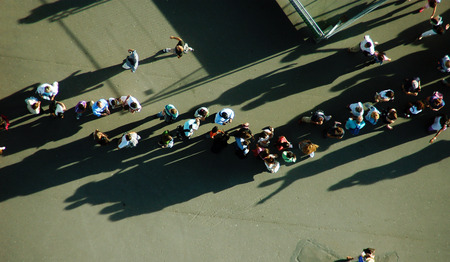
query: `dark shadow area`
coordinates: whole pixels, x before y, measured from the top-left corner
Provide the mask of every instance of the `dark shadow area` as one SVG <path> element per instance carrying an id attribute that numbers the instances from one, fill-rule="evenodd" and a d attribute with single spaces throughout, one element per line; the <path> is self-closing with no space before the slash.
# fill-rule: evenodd
<path id="1" fill-rule="evenodd" d="M 246 1 L 233 0 L 229 1 L 199 1 L 177 2 L 174 9 L 174 3 L 165 1 L 153 1 L 178 33 L 182 39 L 196 50 L 195 55 L 209 75 L 219 75 L 283 51 L 297 45 L 299 39 L 294 29 L 285 15 L 275 1 L 262 1 L 254 0 Z M 171 46 L 177 44 L 168 40 L 166 45 Z"/>
<path id="2" fill-rule="evenodd" d="M 334 191 L 355 186 L 365 186 L 373 184 L 386 179 L 393 179 L 410 174 L 428 165 L 433 164 L 450 157 L 450 155 L 442 152 L 449 152 L 450 141 L 439 141 L 432 144 L 417 152 L 385 165 L 378 167 L 361 171 L 348 178 L 341 181 L 336 184 L 329 187 L 328 191 Z M 435 153 L 440 152 L 442 153 Z"/>
<path id="3" fill-rule="evenodd" d="M 428 135 L 424 130 L 426 125 L 424 122 L 428 123 L 428 118 L 426 121 L 417 119 L 400 125 L 395 126 L 394 130 L 390 132 L 386 131 L 346 147 L 324 155 L 318 160 L 312 159 L 308 162 L 288 172 L 286 176 L 271 179 L 261 183 L 258 187 L 264 187 L 272 185 L 280 182 L 280 186 L 273 192 L 258 202 L 258 204 L 262 204 L 296 181 L 319 174 L 326 171 L 354 161 L 358 161 L 358 159 L 364 158 L 384 150 L 388 150 L 402 144 Z M 347 139 L 351 139 L 351 135 L 346 134 Z M 408 136 L 401 135 L 407 133 Z M 416 128 L 420 126 L 423 128 Z"/>
<path id="4" fill-rule="evenodd" d="M 42 5 L 32 10 L 30 15 L 17 21 L 21 24 L 29 24 L 38 22 L 45 19 L 49 19 L 50 22 L 58 21 L 64 18 L 69 16 L 83 11 L 96 6 L 111 1 L 109 0 L 61 0 L 51 3 L 47 3 L 42 0 L 39 1 L 42 2 Z"/>
<path id="5" fill-rule="evenodd" d="M 59 94 L 57 95 L 57 99 L 62 101 L 65 99 L 85 93 L 87 93 L 91 91 L 102 87 L 104 85 L 101 83 L 106 81 L 118 74 L 125 71 L 121 66 L 123 64 L 116 64 L 108 67 L 93 71 L 88 72 L 80 73 L 80 70 L 74 72 L 65 78 L 59 81 Z M 97 98 L 92 98 L 93 101 Z"/>

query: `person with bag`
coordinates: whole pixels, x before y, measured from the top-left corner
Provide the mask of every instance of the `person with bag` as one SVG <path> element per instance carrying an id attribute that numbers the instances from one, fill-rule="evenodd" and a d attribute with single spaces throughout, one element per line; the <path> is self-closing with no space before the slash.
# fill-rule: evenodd
<path id="1" fill-rule="evenodd" d="M 171 104 L 168 104 L 167 106 L 166 104 L 162 111 L 160 111 L 157 115 L 156 113 L 156 117 L 160 118 L 160 120 L 163 120 L 167 123 L 171 123 L 175 121 L 179 115 L 179 113 L 175 106 Z"/>
<path id="2" fill-rule="evenodd" d="M 127 70 L 131 69 L 131 73 L 135 73 L 138 67 L 139 63 L 139 57 L 135 49 L 128 49 L 129 54 L 123 61 L 122 69 L 123 67 L 126 71 Z"/>

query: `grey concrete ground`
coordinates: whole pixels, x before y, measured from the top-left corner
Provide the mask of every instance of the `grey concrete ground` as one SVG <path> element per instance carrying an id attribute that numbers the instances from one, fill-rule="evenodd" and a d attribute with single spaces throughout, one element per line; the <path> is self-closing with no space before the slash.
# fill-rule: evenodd
<path id="1" fill-rule="evenodd" d="M 0 261 L 309 261 L 335 259 L 358 254 L 363 248 L 374 247 L 379 261 L 447 261 L 449 256 L 449 135 L 445 131 L 435 144 L 429 145 L 425 127 L 436 113 L 429 111 L 413 119 L 398 119 L 392 131 L 367 125 L 356 138 L 348 134 L 342 141 L 322 139 L 322 127 L 297 126 L 297 118 L 317 108 L 333 113 L 333 120 L 345 121 L 348 115 L 344 106 L 352 102 L 370 100 L 376 91 L 392 87 L 397 93 L 394 103 L 379 105 L 403 108 L 412 98 L 401 94 L 399 87 L 403 77 L 420 75 L 424 86 L 420 100 L 438 89 L 450 98 L 450 92 L 438 82 L 444 75 L 435 69 L 437 59 L 447 53 L 450 34 L 414 41 L 418 34 L 429 29 L 430 10 L 414 14 L 424 2 L 392 1 L 332 38 L 317 45 L 295 30 L 276 3 L 271 1 L 136 1 L 113 0 L 106 1 L 74 0 L 60 1 L 29 0 L 25 1 L 2 1 L 0 8 L 0 71 L 2 81 L 0 111 L 11 119 L 10 131 L 0 133 L 0 144 L 8 147 L 0 161 Z M 252 157 L 241 161 L 233 154 L 233 144 L 218 156 L 209 152 L 211 143 L 202 135 L 213 127 L 211 121 L 203 124 L 190 142 L 176 144 L 172 150 L 156 148 L 157 137 L 166 129 L 172 130 L 201 105 L 207 105 L 213 113 L 230 106 L 236 113 L 235 124 L 248 121 L 254 133 L 267 125 L 276 126 L 276 135 L 285 134 L 294 143 L 306 137 L 321 145 L 315 157 L 282 167 L 276 175 L 266 172 L 262 162 Z M 91 100 L 127 94 L 137 97 L 143 105 L 142 113 L 131 114 L 119 111 L 103 118 L 88 116 L 75 121 L 73 107 L 80 99 Z M 23 100 L 31 95 L 36 83 L 60 81 L 60 93 L 56 97 L 70 108 L 63 120 L 52 119 L 46 114 L 34 116 L 28 114 Z M 348 54 L 345 49 L 361 40 L 367 32 L 393 60 L 383 65 L 362 66 L 366 59 L 358 54 Z M 137 148 L 117 151 L 114 146 L 96 147 L 89 136 L 96 127 L 117 140 L 124 131 L 135 130 L 143 137 Z M 159 50 L 176 45 L 169 35 L 182 36 L 196 51 L 181 58 L 158 54 Z M 175 104 L 182 113 L 179 121 L 168 126 L 150 117 L 168 103 Z M 137 49 L 142 63 L 134 74 L 119 67 L 129 48 Z M 450 22 L 449 3 L 444 1 L 437 10 Z M 449 114 L 448 104 L 442 111 Z"/>

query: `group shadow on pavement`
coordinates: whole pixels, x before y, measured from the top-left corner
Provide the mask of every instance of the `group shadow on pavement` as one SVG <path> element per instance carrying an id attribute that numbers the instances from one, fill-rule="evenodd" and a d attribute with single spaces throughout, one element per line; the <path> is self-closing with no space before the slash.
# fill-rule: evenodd
<path id="1" fill-rule="evenodd" d="M 130 150 L 115 150 L 115 144 L 104 147 L 94 146 L 90 135 L 93 130 L 86 131 L 86 138 L 74 141 L 53 149 L 38 151 L 15 164 L 0 168 L 0 202 L 15 197 L 31 194 L 86 177 L 108 172 L 115 173 L 110 177 L 83 185 L 65 200 L 68 211 L 85 204 L 96 205 L 107 205 L 100 212 L 115 221 L 138 215 L 154 212 L 175 204 L 181 203 L 210 192 L 216 193 L 237 185 L 253 181 L 253 176 L 264 171 L 264 164 L 257 158 L 241 161 L 233 154 L 231 145 L 221 154 L 216 155 L 209 152 L 210 143 L 200 136 L 185 144 L 178 144 L 172 151 L 155 148 L 158 137 L 152 135 L 163 126 L 162 122 L 140 132 L 143 138 L 137 147 Z M 179 32 L 183 32 L 191 39 L 190 44 L 200 50 L 198 57 L 210 75 L 205 81 L 279 53 L 286 54 L 285 65 L 254 79 L 250 79 L 223 93 L 216 99 L 195 105 L 190 111 L 204 105 L 214 105 L 241 106 L 241 110 L 251 110 L 291 95 L 318 87 L 332 84 L 337 78 L 365 67 L 364 61 L 355 55 L 346 53 L 344 49 L 322 59 L 300 66 L 292 62 L 305 54 L 312 53 L 328 43 L 313 46 L 310 42 L 297 44 L 298 36 L 286 29 L 287 19 L 279 13 L 276 17 L 284 17 L 283 21 L 270 25 L 271 19 L 264 20 L 264 15 L 271 15 L 276 4 L 268 0 L 257 6 L 258 1 L 223 3 L 205 3 L 205 9 L 200 9 L 188 2 L 183 2 L 181 8 L 173 9 L 173 3 L 157 1 L 159 7 Z M 328 154 L 324 150 L 330 144 L 338 141 L 321 140 L 321 153 L 326 153 L 318 160 L 302 161 L 284 176 L 273 178 L 261 183 L 259 188 L 282 182 L 279 188 L 258 203 L 263 203 L 297 180 L 319 174 L 325 171 L 422 137 L 426 135 L 422 128 L 428 120 L 428 114 L 395 126 L 392 132 L 381 132 L 369 138 Z M 414 73 L 424 72 L 423 67 L 436 60 L 438 51 L 433 50 L 432 54 L 421 52 L 409 55 L 380 66 L 376 65 L 332 87 L 330 91 L 342 93 L 320 105 L 315 106 L 342 118 L 343 123 L 349 113 L 344 110 L 346 104 L 372 98 L 374 90 L 386 89 L 385 83 L 372 82 L 371 79 L 391 79 L 395 82 Z M 448 141 L 440 141 L 414 154 L 381 167 L 362 171 L 330 187 L 331 191 L 355 185 L 368 185 L 384 179 L 398 177 L 445 158 L 445 156 L 436 157 L 431 153 L 448 146 Z M 35 121 L 16 127 L 14 137 L 25 137 L 19 140 L 9 139 L 15 152 L 35 147 L 73 135 L 81 130 L 81 126 L 74 119 L 62 123 L 49 118 L 39 117 Z M 103 83 L 124 70 L 118 65 L 85 73 L 75 72 L 60 82 L 61 87 L 72 87 L 58 97 L 62 100 L 99 88 Z M 321 130 L 308 127 L 297 127 L 296 120 L 308 111 L 295 116 L 286 125 L 276 128 L 276 135 L 285 135 L 296 139 L 309 135 L 318 141 Z M 404 17 L 391 12 L 381 21 L 370 21 L 343 31 L 327 44 L 361 34 L 388 21 Z M 25 112 L 24 103 L 29 87 L 0 101 L 11 103 L 10 111 L 20 108 L 17 112 Z M 382 176 L 377 171 L 403 164 L 410 159 L 417 159 L 423 154 L 428 156 L 403 171 Z M 259 12 L 255 16 L 261 24 L 245 23 L 249 19 L 243 11 L 232 17 L 228 11 L 240 10 L 231 3 L 237 4 L 245 10 L 255 7 Z M 150 120 L 146 118 L 111 130 L 103 130 L 111 136 L 118 136 L 123 132 L 131 130 Z M 45 11 L 35 11 L 29 21 L 38 21 L 55 14 L 59 7 L 55 6 Z M 427 80 L 438 76 L 434 68 L 425 68 Z M 163 59 L 157 54 L 143 60 L 143 65 Z M 182 92 L 198 85 L 201 81 L 195 81 L 181 87 Z M 380 46 L 391 49 L 403 41 L 397 40 Z M 227 47 L 224 51 L 213 47 L 218 43 Z M 214 20 L 210 23 L 204 23 L 206 16 Z M 263 39 L 273 31 L 273 39 Z M 190 17 L 190 26 L 185 24 L 186 17 Z M 210 26 L 215 22 L 219 24 L 218 29 Z M 354 147 L 361 149 L 359 154 L 354 153 Z M 420 67 L 413 65 L 418 61 L 422 61 Z M 222 21 L 235 20 L 231 25 Z M 252 38 L 247 32 L 253 32 L 256 37 Z M 19 118 L 20 114 L 13 114 L 12 118 Z M 93 1 L 80 1 L 86 5 Z M 434 47 L 436 43 L 424 42 Z M 351 139 L 351 135 L 347 134 L 345 139 Z M 282 53 L 289 49 L 292 53 Z M 29 167 L 39 167 L 37 171 Z M 367 127 L 361 133 L 371 129 Z"/>

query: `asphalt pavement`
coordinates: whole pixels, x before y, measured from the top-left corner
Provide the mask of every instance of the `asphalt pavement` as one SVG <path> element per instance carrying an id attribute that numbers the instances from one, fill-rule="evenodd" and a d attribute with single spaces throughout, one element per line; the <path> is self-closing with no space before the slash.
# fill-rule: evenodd
<path id="1" fill-rule="evenodd" d="M 368 123 L 358 136 L 348 134 L 341 140 L 323 139 L 322 130 L 336 121 L 344 122 L 348 117 L 347 104 L 372 100 L 375 92 L 390 88 L 396 93 L 394 102 L 380 103 L 379 108 L 395 107 L 401 112 L 409 101 L 424 98 L 439 90 L 449 102 L 450 90 L 439 82 L 447 76 L 436 69 L 438 59 L 449 53 L 450 33 L 417 41 L 418 34 L 429 29 L 430 9 L 416 13 L 425 1 L 390 1 L 328 40 L 316 44 L 304 30 L 297 31 L 275 1 L 176 1 L 70 0 L 62 1 L 30 0 L 26 1 L 3 1 L 0 7 L 0 72 L 2 83 L 0 90 L 0 113 L 9 117 L 11 124 L 9 131 L 0 131 L 0 146 L 7 147 L 0 161 L 0 261 L 335 261 L 348 255 L 355 256 L 364 248 L 375 247 L 378 261 L 445 261 L 450 255 L 449 189 L 449 133 L 443 132 L 435 143 L 430 145 L 426 128 L 437 114 L 450 112 L 448 105 L 438 112 L 427 110 L 412 119 L 398 118 L 391 131 Z M 214 125 L 213 114 L 226 107 L 234 109 L 236 117 L 226 130 L 248 121 L 254 134 L 269 125 L 275 127 L 275 136 L 284 135 L 295 144 L 304 139 L 310 139 L 320 146 L 314 157 L 289 164 L 282 163 L 279 173 L 268 173 L 262 161 L 252 156 L 242 160 L 235 155 L 233 139 L 221 154 L 210 153 L 211 141 L 204 136 Z M 110 116 L 98 118 L 90 114 L 76 121 L 73 108 L 78 101 L 114 97 L 131 94 L 141 102 L 142 112 L 132 114 L 116 109 Z M 48 113 L 48 103 L 43 102 L 44 113 L 37 116 L 28 113 L 24 100 L 33 95 L 38 84 L 58 81 L 60 89 L 56 98 L 68 107 L 64 119 L 52 119 Z M 172 131 L 189 119 L 199 106 L 208 106 L 211 115 L 188 142 L 177 142 L 172 149 L 158 149 L 157 142 L 164 129 Z M 345 50 L 360 41 L 368 33 L 393 60 L 382 65 L 368 65 L 363 54 L 350 54 Z M 298 125 L 296 120 L 319 108 L 334 116 L 324 126 Z M 176 44 L 171 35 L 182 37 L 195 51 L 180 58 L 159 51 Z M 403 78 L 420 76 L 424 88 L 418 97 L 405 96 L 400 88 Z M 181 112 L 178 121 L 169 125 L 152 117 L 170 102 Z M 116 142 L 126 131 L 137 131 L 142 138 L 136 148 L 116 150 Z M 137 49 L 141 64 L 135 73 L 122 69 L 121 64 L 130 48 Z M 97 146 L 91 137 L 95 128 L 105 132 L 114 141 L 108 146 Z M 436 11 L 450 23 L 449 2 L 442 2 Z M 332 9 L 330 4 L 322 16 L 333 18 L 343 15 L 343 7 Z M 320 16 L 320 2 L 314 1 L 315 11 Z"/>

